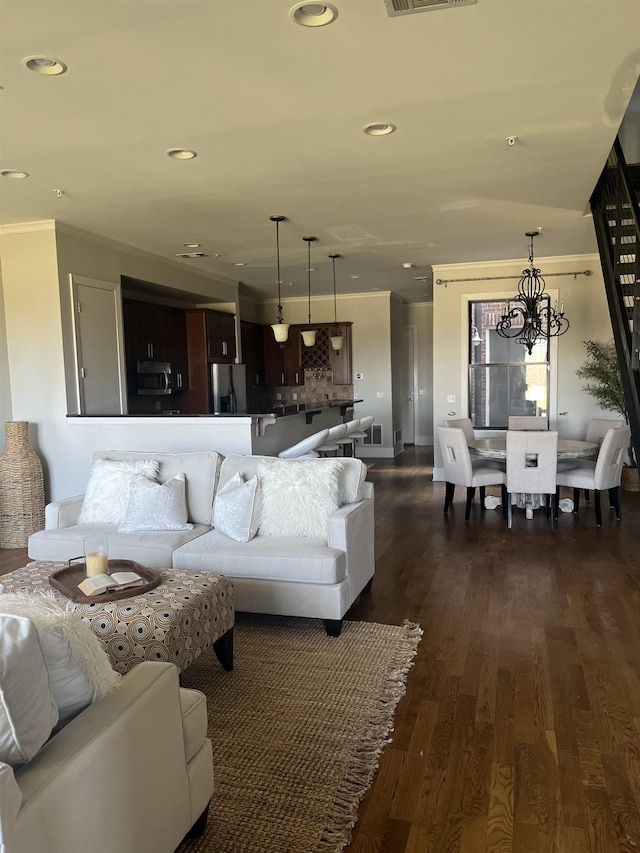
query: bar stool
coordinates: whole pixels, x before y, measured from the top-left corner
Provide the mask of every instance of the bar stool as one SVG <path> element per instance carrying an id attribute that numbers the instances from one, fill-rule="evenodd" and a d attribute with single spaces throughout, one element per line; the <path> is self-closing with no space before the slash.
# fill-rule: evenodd
<path id="1" fill-rule="evenodd" d="M 375 419 L 375 416 L 366 416 L 360 420 L 359 427 L 357 431 L 352 434 L 354 442 L 353 452 L 355 457 L 356 453 L 357 442 L 369 437 L 369 433 L 367 431 L 372 425 Z"/>
<path id="2" fill-rule="evenodd" d="M 330 428 L 329 428 L 327 437 L 325 443 L 315 449 L 319 452 L 321 456 L 325 456 L 330 453 L 334 453 L 337 456 L 341 446 L 337 443 L 337 439 L 342 439 L 346 433 L 347 427 L 347 423 L 342 423 Z"/>
<path id="3" fill-rule="evenodd" d="M 347 455 L 346 451 L 348 446 L 350 450 L 349 456 L 354 456 L 354 442 L 353 435 L 359 430 L 361 419 L 356 419 L 345 422 L 347 428 L 343 438 L 336 439 L 335 441 L 341 448 L 343 457 Z"/>
<path id="4" fill-rule="evenodd" d="M 319 458 L 318 448 L 328 440 L 329 428 L 326 428 L 303 439 L 299 442 L 279 452 L 278 456 L 283 459 L 296 458 Z"/>

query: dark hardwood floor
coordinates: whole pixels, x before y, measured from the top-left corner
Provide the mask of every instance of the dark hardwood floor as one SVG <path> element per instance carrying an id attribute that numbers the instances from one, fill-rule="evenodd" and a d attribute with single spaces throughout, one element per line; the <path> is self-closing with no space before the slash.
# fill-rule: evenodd
<path id="1" fill-rule="evenodd" d="M 517 510 L 510 532 L 499 509 L 481 512 L 476 498 L 469 523 L 464 521 L 464 489 L 459 489 L 448 517 L 443 516 L 444 483 L 432 483 L 431 448 L 410 448 L 394 460 L 377 460 L 367 476 L 376 486 L 376 574 L 371 595 L 360 598 L 348 618 L 397 624 L 407 619 L 421 624 L 424 634 L 396 718 L 392 741 L 384 750 L 375 782 L 362 804 L 348 853 L 630 853 L 640 851 L 640 493 L 622 492 L 622 522 L 616 522 L 603 501 L 603 527 L 596 528 L 592 505 L 582 502 L 579 515 L 561 514 L 555 531 L 540 510 L 530 522 Z M 0 574 L 25 564 L 27 551 L 0 551 Z"/>

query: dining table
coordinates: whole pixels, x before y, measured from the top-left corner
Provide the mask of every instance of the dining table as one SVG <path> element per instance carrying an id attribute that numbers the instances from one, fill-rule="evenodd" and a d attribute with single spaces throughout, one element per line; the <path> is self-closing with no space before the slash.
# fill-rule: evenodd
<path id="1" fill-rule="evenodd" d="M 498 460 L 506 460 L 506 433 L 498 437 L 482 438 L 477 438 L 468 442 L 471 457 Z M 558 461 L 595 458 L 599 449 L 599 444 L 582 440 L 566 439 L 558 438 L 557 457 Z M 528 519 L 532 519 L 533 511 L 543 505 L 544 496 L 526 493 L 512 495 L 512 503 L 520 508 L 524 508 Z"/>

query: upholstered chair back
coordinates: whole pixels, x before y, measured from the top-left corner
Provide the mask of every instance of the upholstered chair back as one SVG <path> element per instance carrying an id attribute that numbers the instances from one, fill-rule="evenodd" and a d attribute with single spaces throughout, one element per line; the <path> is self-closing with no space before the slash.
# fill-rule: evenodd
<path id="1" fill-rule="evenodd" d="M 554 494 L 556 489 L 557 459 L 557 449 L 558 435 L 557 431 L 536 431 L 508 430 L 506 442 L 506 486 L 509 493 L 523 493 Z"/>
<path id="2" fill-rule="evenodd" d="M 629 445 L 631 433 L 629 426 L 609 429 L 603 439 L 594 470 L 594 488 L 600 490 L 615 488 L 620 485 L 622 469 L 627 450 Z"/>
<path id="3" fill-rule="evenodd" d="M 524 416 L 509 416 L 508 421 L 508 430 L 530 430 L 534 431 L 543 430 L 548 430 L 549 426 L 548 418 L 544 417 Z"/>
<path id="4" fill-rule="evenodd" d="M 473 478 L 473 470 L 467 441 L 463 428 L 439 426 L 436 429 L 443 459 L 445 482 L 457 485 L 471 486 Z"/>
<path id="5" fill-rule="evenodd" d="M 469 418 L 461 418 L 463 419 L 446 420 L 443 422 L 445 427 L 458 428 L 462 429 L 465 435 L 467 442 L 475 440 L 475 435 L 471 419 Z"/>
<path id="6" fill-rule="evenodd" d="M 609 429 L 622 427 L 626 425 L 623 418 L 615 419 L 600 419 L 596 418 L 590 420 L 587 429 L 585 440 L 591 442 L 601 444 L 602 440 Z"/>

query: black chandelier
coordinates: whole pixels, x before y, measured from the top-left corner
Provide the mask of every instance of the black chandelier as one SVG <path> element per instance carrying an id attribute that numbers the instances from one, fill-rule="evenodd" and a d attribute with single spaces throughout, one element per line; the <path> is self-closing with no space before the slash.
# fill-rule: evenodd
<path id="1" fill-rule="evenodd" d="M 497 334 L 504 338 L 515 338 L 517 343 L 524 344 L 530 356 L 535 343 L 541 338 L 546 339 L 564 334 L 569 329 L 569 322 L 564 315 L 564 302 L 558 313 L 550 304 L 549 297 L 545 293 L 545 281 L 540 275 L 540 269 L 534 266 L 533 239 L 540 233 L 537 231 L 526 232 L 526 236 L 530 238 L 529 259 L 530 267 L 524 270 L 518 285 L 518 294 L 504 306 L 503 313 L 496 327 Z"/>

